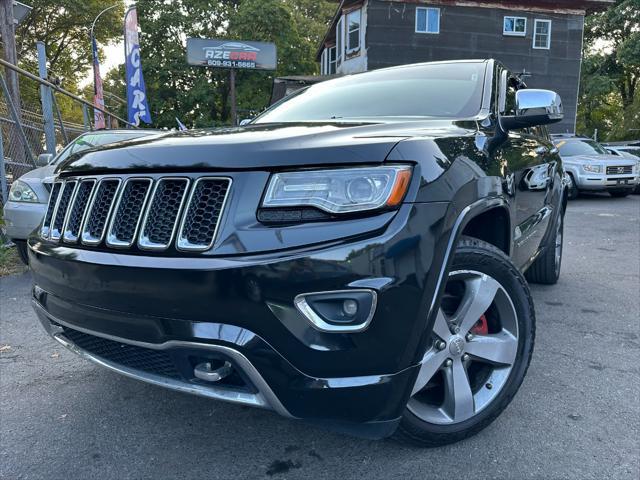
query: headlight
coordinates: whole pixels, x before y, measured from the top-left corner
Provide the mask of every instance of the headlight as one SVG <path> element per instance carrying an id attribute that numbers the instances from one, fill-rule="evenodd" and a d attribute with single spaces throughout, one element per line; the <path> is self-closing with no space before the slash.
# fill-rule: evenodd
<path id="1" fill-rule="evenodd" d="M 349 168 L 329 170 L 305 171 L 274 174 L 270 180 L 263 203 L 263 207 L 315 207 L 330 213 L 342 213 L 357 212 L 376 209 L 387 206 L 391 207 L 399 205 L 407 190 L 411 175 L 411 166 L 383 166 L 367 168 Z"/>
<path id="2" fill-rule="evenodd" d="M 9 200 L 18 202 L 38 203 L 38 198 L 35 192 L 31 188 L 28 184 L 19 180 L 15 180 L 12 184 L 9 194 Z"/>
<path id="3" fill-rule="evenodd" d="M 602 173 L 602 165 L 583 164 L 583 167 L 584 171 L 591 173 Z"/>

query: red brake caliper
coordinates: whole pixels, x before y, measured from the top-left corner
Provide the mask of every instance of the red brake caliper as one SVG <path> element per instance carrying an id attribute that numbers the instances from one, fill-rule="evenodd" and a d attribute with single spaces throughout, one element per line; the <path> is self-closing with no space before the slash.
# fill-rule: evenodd
<path id="1" fill-rule="evenodd" d="M 475 335 L 488 335 L 488 325 L 487 320 L 485 315 L 483 314 L 473 327 L 470 329 L 470 333 L 474 334 Z"/>

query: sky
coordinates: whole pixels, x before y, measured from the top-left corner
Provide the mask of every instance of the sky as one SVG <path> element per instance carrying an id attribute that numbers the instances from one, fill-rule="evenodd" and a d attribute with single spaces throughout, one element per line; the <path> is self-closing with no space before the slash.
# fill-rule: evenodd
<path id="1" fill-rule="evenodd" d="M 104 57 L 100 64 L 100 72 L 103 80 L 108 71 L 117 66 L 124 63 L 125 60 L 124 55 L 124 39 L 120 38 L 118 42 L 105 45 L 100 45 L 104 52 Z M 80 86 L 83 87 L 93 82 L 93 71 L 89 69 L 84 79 L 80 82 Z M 134 0 L 125 0 L 125 8 L 129 7 L 135 3 Z M 99 29 L 99 22 L 95 27 Z"/>

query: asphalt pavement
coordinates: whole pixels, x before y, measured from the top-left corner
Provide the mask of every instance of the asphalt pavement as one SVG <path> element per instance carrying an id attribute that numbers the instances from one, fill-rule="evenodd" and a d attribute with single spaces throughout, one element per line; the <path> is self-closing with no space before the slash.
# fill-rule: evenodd
<path id="1" fill-rule="evenodd" d="M 536 347 L 527 378 L 512 404 L 489 428 L 467 441 L 439 449 L 423 450 L 404 446 L 391 441 L 365 441 L 279 417 L 272 413 L 168 391 L 125 378 L 83 361 L 58 345 L 42 331 L 30 306 L 30 274 L 0 278 L 0 479 L 229 479 L 262 478 L 285 479 L 409 478 L 486 479 L 640 479 L 640 195 L 617 200 L 601 194 L 572 201 L 567 212 L 565 254 L 560 283 L 551 287 L 532 286 L 538 319 Z"/>

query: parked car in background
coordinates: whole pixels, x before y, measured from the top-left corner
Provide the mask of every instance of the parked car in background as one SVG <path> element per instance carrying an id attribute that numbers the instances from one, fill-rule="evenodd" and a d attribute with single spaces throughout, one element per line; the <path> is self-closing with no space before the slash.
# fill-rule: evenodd
<path id="1" fill-rule="evenodd" d="M 535 314 L 527 281 L 554 285 L 560 274 L 566 193 L 562 163 L 544 125 L 563 120 L 561 97 L 548 90 L 530 89 L 498 61 L 467 60 L 402 66 L 343 77 L 297 91 L 243 127 L 181 132 L 82 154 L 59 168 L 42 228 L 32 233 L 27 244 L 34 282 L 34 307 L 43 326 L 56 341 L 90 361 L 142 381 L 219 400 L 272 409 L 282 414 L 373 439 L 394 434 L 417 445 L 434 446 L 462 440 L 489 425 L 509 404 L 524 379 L 534 348 Z"/>
<path id="2" fill-rule="evenodd" d="M 627 158 L 637 159 L 637 171 L 640 176 L 640 146 L 628 145 L 617 145 L 603 144 L 611 154 Z M 634 191 L 635 194 L 640 194 L 640 179 Z"/>
<path id="3" fill-rule="evenodd" d="M 624 197 L 633 192 L 639 181 L 639 173 L 637 160 L 612 154 L 597 142 L 589 138 L 559 135 L 554 137 L 554 142 L 560 153 L 567 176 L 569 191 L 569 198 L 576 198 L 581 191 L 607 191 L 612 197 Z"/>
<path id="4" fill-rule="evenodd" d="M 4 217 L 6 234 L 16 245 L 21 260 L 26 264 L 28 260 L 26 242 L 27 237 L 38 225 L 44 216 L 53 182 L 55 168 L 72 155 L 90 149 L 105 145 L 160 133 L 160 130 L 151 130 L 137 129 L 135 130 L 106 130 L 83 133 L 71 142 L 56 156 L 49 154 L 43 154 L 38 157 L 38 163 L 41 167 L 30 171 L 12 182 L 7 201 L 4 207 Z"/>

